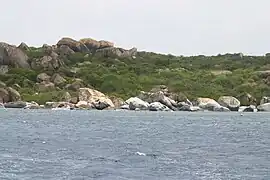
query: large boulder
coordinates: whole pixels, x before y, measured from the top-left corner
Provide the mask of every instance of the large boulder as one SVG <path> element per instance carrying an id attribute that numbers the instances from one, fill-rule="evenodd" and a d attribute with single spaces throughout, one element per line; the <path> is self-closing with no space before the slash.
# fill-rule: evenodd
<path id="1" fill-rule="evenodd" d="M 85 101 L 91 104 L 97 109 L 98 109 L 113 108 L 115 107 L 113 103 L 109 97 L 108 97 L 104 94 L 96 90 L 88 88 L 80 88 L 78 92 L 79 101 Z"/>
<path id="2" fill-rule="evenodd" d="M 45 73 L 40 73 L 39 75 L 38 73 L 36 80 L 37 78 L 37 82 L 40 82 L 38 83 L 45 81 L 45 82 L 49 82 L 51 77 Z"/>
<path id="3" fill-rule="evenodd" d="M 15 46 L 13 46 L 3 42 L 0 42 L 0 65 L 6 65 L 11 66 L 17 68 L 25 68 L 29 69 L 30 67 L 28 63 L 28 59 L 29 59 L 25 52 Z"/>
<path id="4" fill-rule="evenodd" d="M 127 101 L 126 99 L 126 104 L 130 105 L 129 106 L 129 109 L 132 110 L 140 109 L 141 110 L 149 110 L 150 103 L 149 105 L 149 103 L 144 101 L 137 97 L 133 97 L 129 98 Z"/>
<path id="5" fill-rule="evenodd" d="M 65 45 L 67 46 L 75 52 L 89 52 L 89 50 L 86 45 L 80 42 L 70 38 L 66 37 L 62 38 L 62 39 L 58 41 L 57 46 L 58 47 L 62 47 L 60 46 Z"/>
<path id="6" fill-rule="evenodd" d="M 203 109 L 208 109 L 208 107 L 218 107 L 221 105 L 213 99 L 209 98 L 197 98 L 197 100 L 195 102 L 196 105 Z"/>
<path id="7" fill-rule="evenodd" d="M 106 48 L 111 47 L 115 46 L 114 45 L 114 43 L 102 40 L 101 41 L 97 41 L 93 39 L 89 38 L 85 38 L 80 40 L 81 43 L 86 45 L 89 50 L 93 52 L 97 50 L 98 49 Z"/>
<path id="8" fill-rule="evenodd" d="M 95 54 L 98 57 L 105 57 L 120 58 L 124 58 L 136 56 L 137 52 L 137 49 L 135 48 L 129 49 L 131 50 L 126 50 L 121 48 L 111 47 L 106 47 L 108 48 L 98 49 Z"/>
<path id="9" fill-rule="evenodd" d="M 75 53 L 69 46 L 65 45 L 60 45 L 62 46 L 58 47 L 56 51 L 59 53 L 57 54 L 60 54 L 62 56 L 67 56 L 71 55 Z"/>
<path id="10" fill-rule="evenodd" d="M 238 111 L 239 108 L 241 104 L 239 100 L 234 97 L 230 96 L 223 96 L 218 99 L 218 103 L 222 106 L 229 108 L 232 111 Z"/>
<path id="11" fill-rule="evenodd" d="M 0 88 L 0 103 L 4 103 L 9 102 L 10 98 L 9 93 L 5 88 Z"/>
<path id="12" fill-rule="evenodd" d="M 266 104 L 262 104 L 257 107 L 258 111 L 261 111 L 270 112 L 270 103 L 264 103 Z"/>
<path id="13" fill-rule="evenodd" d="M 25 108 L 27 105 L 27 103 L 22 101 L 18 101 L 16 102 L 9 102 L 4 104 L 4 107 L 7 108 Z"/>
<path id="14" fill-rule="evenodd" d="M 169 108 L 163 104 L 159 102 L 154 102 L 149 105 L 149 110 L 152 111 L 170 111 L 170 108 Z"/>
<path id="15" fill-rule="evenodd" d="M 10 87 L 8 87 L 7 90 L 9 93 L 10 100 L 9 98 L 9 100 L 13 102 L 20 101 L 21 101 L 21 97 L 20 93 L 16 90 Z"/>
<path id="16" fill-rule="evenodd" d="M 176 102 L 165 95 L 163 91 L 153 92 L 147 92 L 141 91 L 141 92 L 137 97 L 142 100 L 148 102 L 148 103 L 159 102 L 163 104 L 173 110 L 176 110 L 177 104 Z"/>

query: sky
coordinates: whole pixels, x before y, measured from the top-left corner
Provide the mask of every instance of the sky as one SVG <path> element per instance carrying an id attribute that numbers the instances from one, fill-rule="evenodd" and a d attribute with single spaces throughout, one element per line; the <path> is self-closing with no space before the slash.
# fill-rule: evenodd
<path id="1" fill-rule="evenodd" d="M 24 42 L 31 46 L 40 46 L 45 43 L 48 44 L 56 44 L 58 40 L 64 37 L 70 37 L 75 39 L 88 38 L 93 38 L 99 40 L 106 40 L 114 42 L 116 46 L 128 49 L 136 46 L 141 51 L 148 51 L 169 54 L 190 56 L 191 55 L 212 55 L 228 53 L 236 53 L 240 52 L 251 55 L 262 55 L 270 51 L 270 0 L 153 0 L 10 0 L 6 1 L 2 0 L 1 4 L 0 29 L 0 41 L 16 45 Z"/>

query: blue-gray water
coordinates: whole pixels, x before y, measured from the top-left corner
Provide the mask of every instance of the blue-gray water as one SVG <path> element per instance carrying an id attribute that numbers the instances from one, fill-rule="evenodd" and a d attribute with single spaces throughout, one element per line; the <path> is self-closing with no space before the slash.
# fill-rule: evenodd
<path id="1" fill-rule="evenodd" d="M 29 110 L 0 110 L 0 180 L 37 180 L 42 179 L 65 180 L 86 180 L 91 179 L 114 180 L 202 180 L 270 180 L 270 113 L 245 113 L 243 117 L 238 113 L 197 113 L 175 112 L 138 112 L 104 111 L 57 111 L 41 110 L 37 111 Z"/>

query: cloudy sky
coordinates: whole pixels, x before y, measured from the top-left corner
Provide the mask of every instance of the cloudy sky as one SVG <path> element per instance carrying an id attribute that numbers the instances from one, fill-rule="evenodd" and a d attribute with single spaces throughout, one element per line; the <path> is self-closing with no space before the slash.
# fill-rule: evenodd
<path id="1" fill-rule="evenodd" d="M 2 41 L 17 45 L 22 41 L 34 46 L 39 46 L 45 43 L 50 44 L 54 44 L 62 37 L 66 36 L 78 39 L 86 37 L 90 37 L 99 40 L 107 40 L 112 41 L 118 46 L 126 48 L 136 47 L 140 50 L 151 51 L 165 53 L 171 53 L 177 55 L 194 55 L 198 54 L 213 55 L 220 53 L 227 53 L 242 52 L 245 54 L 264 54 L 270 51 L 270 0 L 154 0 L 9 0 L 1 2 L 1 12 L 0 21 L 1 25 L 0 34 L 0 41 Z"/>

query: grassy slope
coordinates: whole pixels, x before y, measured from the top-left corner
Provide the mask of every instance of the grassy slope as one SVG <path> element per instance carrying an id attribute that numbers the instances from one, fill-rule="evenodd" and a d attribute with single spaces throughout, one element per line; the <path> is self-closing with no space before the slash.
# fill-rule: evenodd
<path id="1" fill-rule="evenodd" d="M 77 53 L 65 59 L 66 65 L 66 69 L 73 69 L 77 67 L 78 73 L 71 76 L 66 73 L 62 73 L 67 79 L 80 78 L 86 83 L 103 92 L 110 95 L 115 95 L 125 99 L 131 96 L 135 96 L 141 90 L 149 91 L 153 86 L 163 84 L 168 86 L 171 91 L 184 93 L 188 98 L 193 99 L 197 97 L 210 97 L 216 99 L 220 96 L 225 95 L 230 95 L 238 97 L 244 93 L 249 93 L 256 97 L 258 102 L 262 96 L 270 95 L 270 88 L 267 84 L 268 81 L 258 76 L 255 71 L 270 69 L 270 57 L 261 56 L 255 57 L 244 56 L 243 58 L 239 57 L 233 57 L 229 55 L 223 55 L 208 57 L 204 56 L 188 57 L 165 55 L 152 53 L 140 52 L 135 59 L 123 59 L 107 58 L 85 57 L 85 54 Z M 25 100 L 35 100 L 41 103 L 51 100 L 58 100 L 60 96 L 59 93 L 62 91 L 44 93 L 37 96 L 31 96 L 35 93 L 34 85 L 38 72 L 19 69 L 13 69 L 6 76 L 1 76 L 1 80 L 10 85 L 17 83 L 23 88 L 19 90 Z M 27 52 L 31 58 L 37 57 L 41 57 L 43 53 L 41 49 L 38 49 Z M 219 72 L 226 70 L 231 71 L 231 74 L 227 74 L 215 75 L 210 72 Z M 25 78 L 29 79 L 32 83 L 23 83 Z"/>

